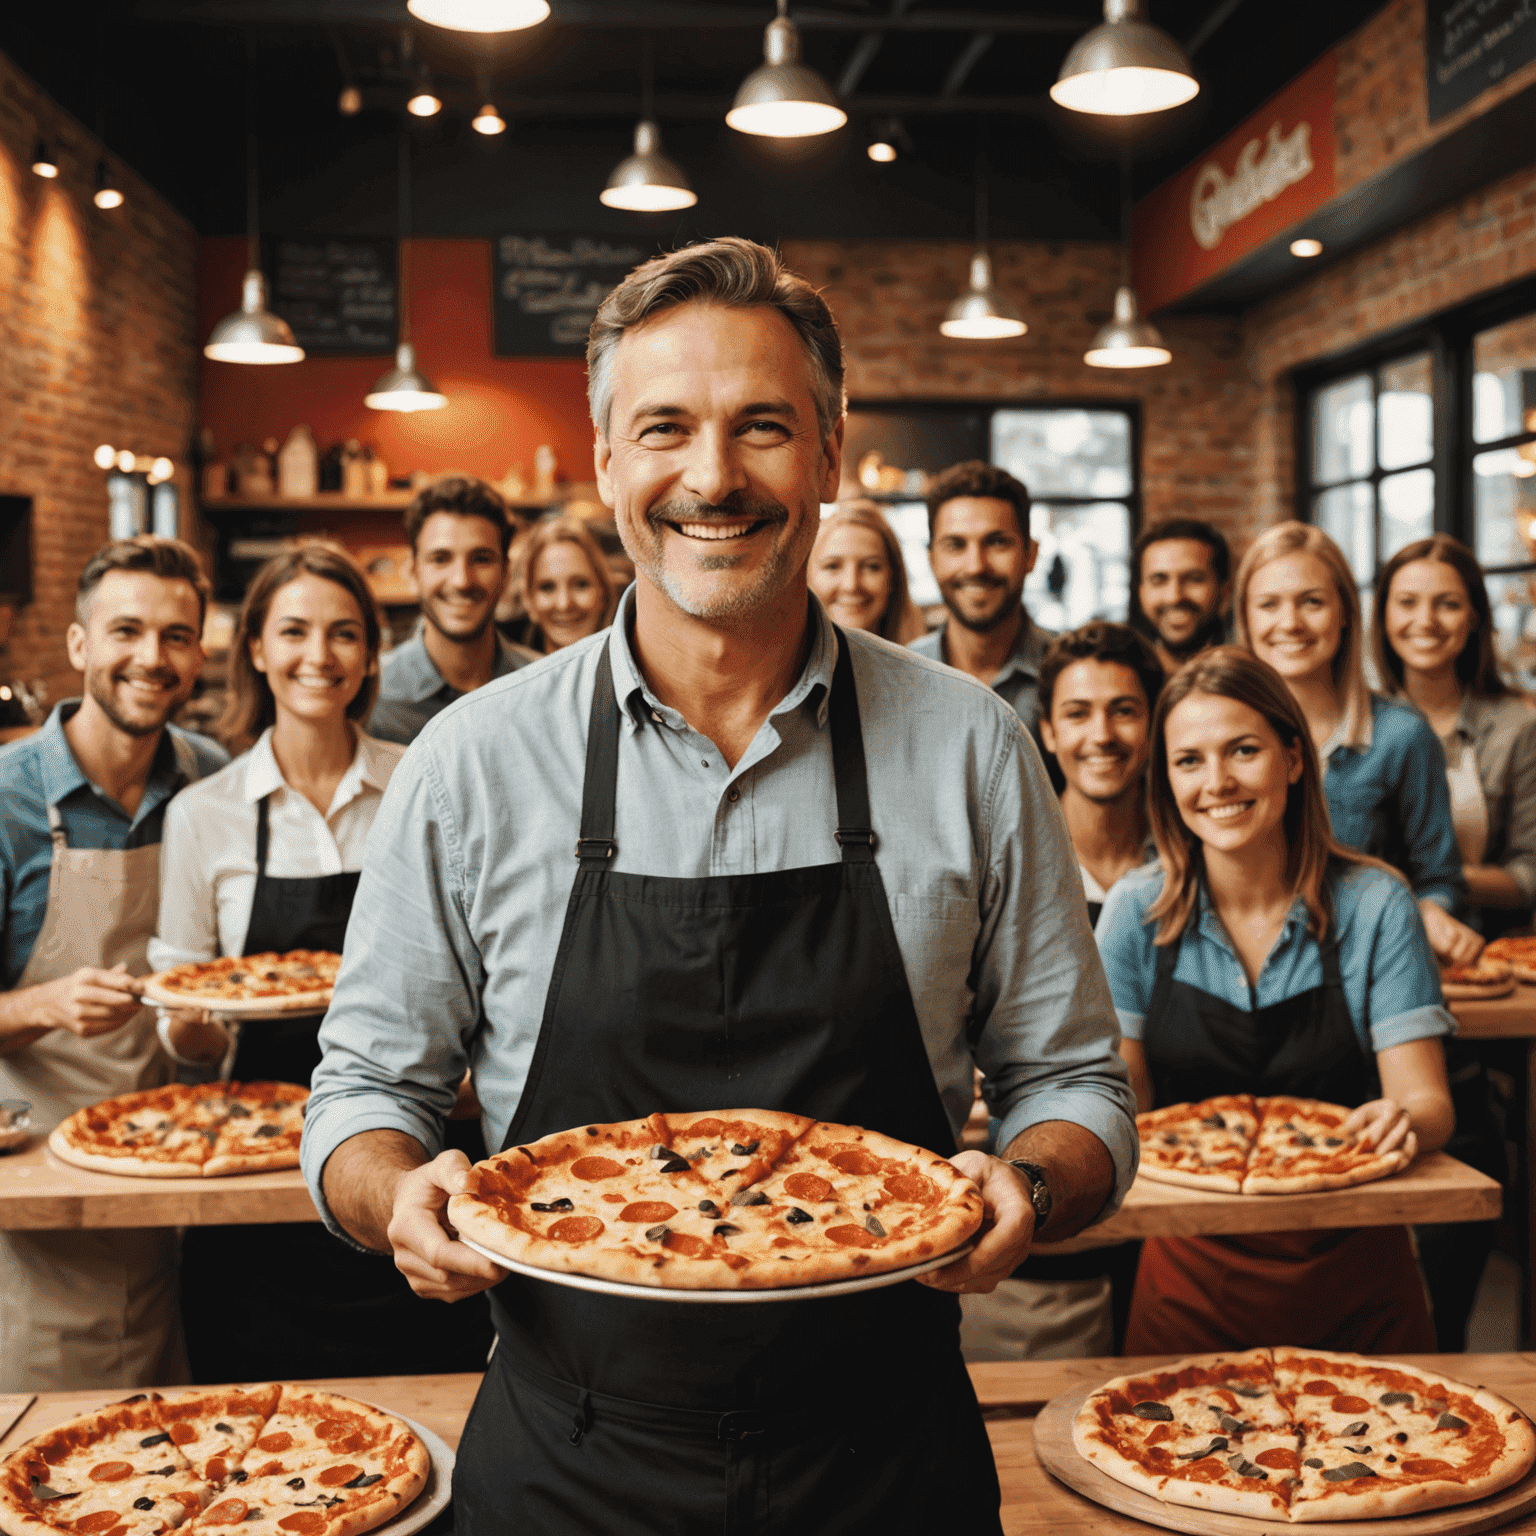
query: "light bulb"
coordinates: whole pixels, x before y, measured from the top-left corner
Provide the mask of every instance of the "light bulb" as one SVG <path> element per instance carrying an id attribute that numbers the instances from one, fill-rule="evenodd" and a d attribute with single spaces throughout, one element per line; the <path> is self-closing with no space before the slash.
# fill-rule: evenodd
<path id="1" fill-rule="evenodd" d="M 547 0 L 407 0 L 407 10 L 421 20 L 447 29 L 485 33 L 520 30 L 536 25 L 550 15 Z"/>
<path id="2" fill-rule="evenodd" d="M 56 179 L 59 174 L 59 168 L 52 153 L 44 140 L 38 139 L 34 151 L 34 157 L 31 167 L 33 173 L 44 179 Z"/>
<path id="3" fill-rule="evenodd" d="M 428 89 L 423 88 L 417 91 L 407 102 L 407 110 L 413 115 L 424 118 L 435 116 L 442 110 L 442 101 Z"/>
<path id="4" fill-rule="evenodd" d="M 116 209 L 124 203 L 124 195 L 115 185 L 108 169 L 107 163 L 103 157 L 97 163 L 93 201 L 98 208 L 104 210 Z"/>
<path id="5" fill-rule="evenodd" d="M 94 451 L 93 461 L 99 469 L 107 470 L 113 467 L 116 459 L 116 450 L 110 445 L 102 444 Z"/>
<path id="6" fill-rule="evenodd" d="M 499 135 L 506 130 L 506 123 L 493 103 L 485 103 L 472 120 L 471 126 L 478 132 L 487 136 Z"/>
<path id="7" fill-rule="evenodd" d="M 174 463 L 167 457 L 162 456 L 155 459 L 152 464 L 149 473 L 149 478 L 152 483 L 158 483 L 170 479 L 174 473 Z"/>
<path id="8" fill-rule="evenodd" d="M 348 116 L 355 116 L 361 111 L 363 103 L 361 91 L 354 85 L 349 84 L 345 86 L 339 94 L 337 106 L 341 115 Z"/>
<path id="9" fill-rule="evenodd" d="M 1321 242 L 1314 238 L 1304 237 L 1291 241 L 1289 248 L 1292 255 L 1299 258 L 1311 258 L 1321 255 L 1324 248 Z"/>
<path id="10" fill-rule="evenodd" d="M 897 158 L 897 149 L 891 144 L 881 139 L 868 144 L 867 151 L 868 158 L 879 163 L 887 163 L 894 162 Z"/>
<path id="11" fill-rule="evenodd" d="M 117 469 L 123 473 L 130 473 L 134 470 L 136 459 L 132 451 L 125 449 L 116 454 L 115 462 Z"/>

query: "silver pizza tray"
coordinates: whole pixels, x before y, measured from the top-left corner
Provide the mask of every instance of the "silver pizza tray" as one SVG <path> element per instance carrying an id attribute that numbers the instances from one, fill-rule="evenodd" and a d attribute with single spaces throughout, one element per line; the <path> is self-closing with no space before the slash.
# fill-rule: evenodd
<path id="1" fill-rule="evenodd" d="M 895 1285 L 945 1266 L 968 1254 L 976 1245 L 971 1240 L 948 1253 L 904 1268 L 845 1280 L 783 1288 L 727 1290 L 667 1288 L 607 1280 L 591 1276 L 538 1267 L 510 1259 L 461 1235 L 458 1240 L 498 1265 L 523 1276 L 573 1288 L 634 1300 L 700 1304 L 749 1304 L 802 1301 L 847 1295 Z"/>
<path id="2" fill-rule="evenodd" d="M 415 1499 L 386 1523 L 376 1528 L 369 1536 L 411 1536 L 427 1527 L 448 1505 L 451 1499 L 452 1477 L 456 1460 L 455 1453 L 438 1435 L 420 1423 L 391 1409 L 379 1408 L 404 1422 L 418 1435 L 429 1454 L 431 1462 L 426 1483 Z"/>

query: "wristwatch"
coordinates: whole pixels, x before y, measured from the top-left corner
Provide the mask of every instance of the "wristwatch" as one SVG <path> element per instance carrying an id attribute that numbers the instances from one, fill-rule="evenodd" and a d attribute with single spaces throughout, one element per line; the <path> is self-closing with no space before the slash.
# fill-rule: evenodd
<path id="1" fill-rule="evenodd" d="M 1024 1160 L 1010 1159 L 1008 1165 L 1022 1174 L 1029 1183 L 1031 1202 L 1036 1214 L 1036 1230 L 1043 1228 L 1049 1219 L 1053 1204 L 1052 1197 L 1044 1169 L 1038 1165 Z"/>

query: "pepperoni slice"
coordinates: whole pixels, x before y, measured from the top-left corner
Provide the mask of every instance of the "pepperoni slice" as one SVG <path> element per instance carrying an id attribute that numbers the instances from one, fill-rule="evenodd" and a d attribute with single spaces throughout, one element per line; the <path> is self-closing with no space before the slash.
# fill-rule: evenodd
<path id="1" fill-rule="evenodd" d="M 719 1136 L 724 1129 L 725 1122 L 719 1118 L 707 1117 L 695 1121 L 683 1131 L 681 1135 L 709 1138 Z"/>
<path id="2" fill-rule="evenodd" d="M 691 1258 L 705 1257 L 709 1252 L 709 1244 L 695 1235 L 669 1232 L 662 1241 L 662 1246 L 669 1250 Z"/>
<path id="3" fill-rule="evenodd" d="M 294 1439 L 291 1433 L 279 1431 L 262 1437 L 254 1443 L 258 1449 L 272 1453 L 279 1453 L 291 1449 L 294 1444 Z"/>
<path id="4" fill-rule="evenodd" d="M 324 1516 L 314 1511 L 299 1511 L 282 1518 L 277 1522 L 280 1529 L 296 1533 L 296 1536 L 322 1536 L 328 1525 Z"/>
<path id="5" fill-rule="evenodd" d="M 628 1222 L 653 1224 L 666 1221 L 677 1214 L 677 1208 L 665 1202 L 653 1201 L 639 1201 L 628 1204 L 619 1214 L 619 1219 Z"/>
<path id="6" fill-rule="evenodd" d="M 921 1174 L 899 1174 L 886 1179 L 882 1187 L 893 1199 L 926 1207 L 937 1202 L 940 1196 L 939 1186 Z"/>
<path id="7" fill-rule="evenodd" d="M 228 1466 L 223 1456 L 215 1456 L 207 1462 L 206 1474 L 210 1481 L 221 1482 L 227 1474 Z"/>
<path id="8" fill-rule="evenodd" d="M 602 1234 L 606 1225 L 598 1218 L 590 1216 L 568 1216 L 554 1223 L 547 1231 L 546 1235 L 558 1241 L 573 1243 L 592 1241 Z"/>
<path id="9" fill-rule="evenodd" d="M 1330 1382 L 1322 1380 L 1312 1380 L 1303 1385 L 1302 1390 L 1306 1395 L 1333 1396 L 1338 1392 L 1337 1386 Z"/>
<path id="10" fill-rule="evenodd" d="M 792 1198 L 809 1202 L 820 1202 L 835 1199 L 835 1190 L 833 1185 L 823 1178 L 809 1173 L 796 1173 L 786 1178 L 784 1188 Z"/>
<path id="11" fill-rule="evenodd" d="M 1453 1465 L 1443 1460 L 1427 1458 L 1413 1458 L 1402 1461 L 1401 1469 L 1403 1473 L 1416 1476 L 1435 1477 L 1454 1477 L 1456 1470 Z"/>
<path id="12" fill-rule="evenodd" d="M 119 1524 L 120 1518 L 119 1514 L 112 1510 L 98 1510 L 73 1522 L 73 1529 L 87 1536 L 98 1536 Z"/>
<path id="13" fill-rule="evenodd" d="M 862 1227 L 854 1225 L 841 1225 L 826 1230 L 826 1237 L 839 1245 L 864 1249 L 874 1248 L 877 1244 L 875 1238 Z"/>
<path id="14" fill-rule="evenodd" d="M 356 1428 L 355 1421 L 342 1418 L 330 1418 L 319 1421 L 315 1426 L 314 1431 L 318 1438 L 328 1441 L 350 1433 Z"/>
<path id="15" fill-rule="evenodd" d="M 126 1461 L 113 1461 L 101 1463 L 90 1469 L 88 1475 L 91 1480 L 97 1482 L 117 1482 L 131 1477 L 134 1473 L 133 1465 Z"/>
<path id="16" fill-rule="evenodd" d="M 1295 1451 L 1279 1447 L 1274 1447 L 1261 1452 L 1254 1458 L 1256 1463 L 1263 1467 L 1291 1472 L 1298 1472 L 1300 1468 L 1300 1457 Z"/>
<path id="17" fill-rule="evenodd" d="M 570 1170 L 573 1176 L 584 1181 L 595 1181 L 618 1176 L 624 1172 L 623 1165 L 609 1158 L 595 1156 L 581 1157 L 573 1163 Z"/>
<path id="18" fill-rule="evenodd" d="M 828 1159 L 833 1165 L 843 1172 L 855 1175 L 867 1175 L 879 1172 L 881 1167 L 881 1161 L 867 1150 L 860 1148 L 850 1148 L 839 1152 Z"/>
<path id="19" fill-rule="evenodd" d="M 363 1474 L 363 1468 L 350 1463 L 344 1463 L 325 1468 L 315 1480 L 323 1486 L 340 1486 Z"/>
<path id="20" fill-rule="evenodd" d="M 1334 1397 L 1331 1404 L 1332 1411 L 1343 1414 L 1356 1414 L 1367 1411 L 1370 1406 L 1366 1399 L 1354 1395 L 1342 1394 Z"/>
<path id="21" fill-rule="evenodd" d="M 182 1421 L 173 1425 L 169 1432 L 172 1442 L 178 1445 L 184 1445 L 198 1439 L 198 1431 L 189 1423 Z"/>
<path id="22" fill-rule="evenodd" d="M 243 1521 L 249 1511 L 249 1507 L 245 1501 L 237 1498 L 228 1498 L 216 1504 L 202 1515 L 200 1522 L 202 1526 L 226 1524 L 237 1524 Z"/>
<path id="23" fill-rule="evenodd" d="M 246 1468 L 247 1472 L 252 1476 L 259 1478 L 280 1475 L 287 1470 L 282 1461 L 278 1460 L 272 1460 L 254 1468 Z"/>
<path id="24" fill-rule="evenodd" d="M 626 1197 L 619 1193 L 610 1192 L 602 1195 L 601 1199 L 604 1203 L 617 1204 L 621 1205 L 626 1203 Z"/>

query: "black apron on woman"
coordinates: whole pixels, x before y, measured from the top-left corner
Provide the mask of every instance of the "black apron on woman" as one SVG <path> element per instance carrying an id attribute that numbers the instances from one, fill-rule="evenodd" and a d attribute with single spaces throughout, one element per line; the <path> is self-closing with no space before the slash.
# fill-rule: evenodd
<path id="1" fill-rule="evenodd" d="M 460 1443 L 453 1490 L 457 1536 L 659 1536 L 720 1536 L 999 1533 L 999 1488 L 987 1435 L 958 1348 L 958 1298 L 911 1282 L 838 1299 L 734 1305 L 619 1299 L 512 1274 L 491 1293 L 498 1344 Z M 672 878 L 611 871 L 620 715 L 604 649 L 591 710 L 577 870 L 529 1074 L 504 1148 L 583 1123 L 732 1108 L 765 1108 L 869 1127 L 948 1155 L 955 1145 L 920 1032 L 873 847 L 858 704 L 846 640 L 840 635 L 830 706 L 841 862 L 750 875 Z"/>
<path id="2" fill-rule="evenodd" d="M 1183 1353 L 1287 1344 L 1366 1353 L 1432 1351 L 1434 1344 L 1423 1287 L 1406 1228 L 1400 1226 L 1148 1240 L 1144 1243 L 1125 1341 L 1126 1354 Z M 1324 979 L 1321 985 L 1274 1004 L 1248 1011 L 1173 977 L 1182 941 L 1158 948 L 1154 991 L 1142 1030 L 1156 1106 L 1234 1093 L 1306 1097 L 1354 1107 L 1380 1096 L 1374 1058 L 1363 1050 L 1350 1015 L 1339 969 L 1336 925 L 1332 921 L 1320 951 Z"/>
<path id="3" fill-rule="evenodd" d="M 182 1316 L 193 1379 L 198 1382 L 475 1371 L 482 1369 L 492 1340 L 488 1309 L 479 1296 L 451 1307 L 416 1297 L 388 1255 L 364 1254 L 330 1234 L 320 1222 L 188 1228 L 183 1239 L 181 1273 Z M 340 953 L 359 875 L 351 871 L 304 879 L 268 875 L 269 805 L 265 796 L 257 808 L 256 885 L 242 954 L 312 948 Z M 237 1081 L 268 1080 L 308 1084 L 321 1056 L 317 1036 L 323 1013 L 245 1023 L 230 1074 Z M 472 1158 L 485 1155 L 476 1122 L 449 1122 L 464 1148 Z"/>

